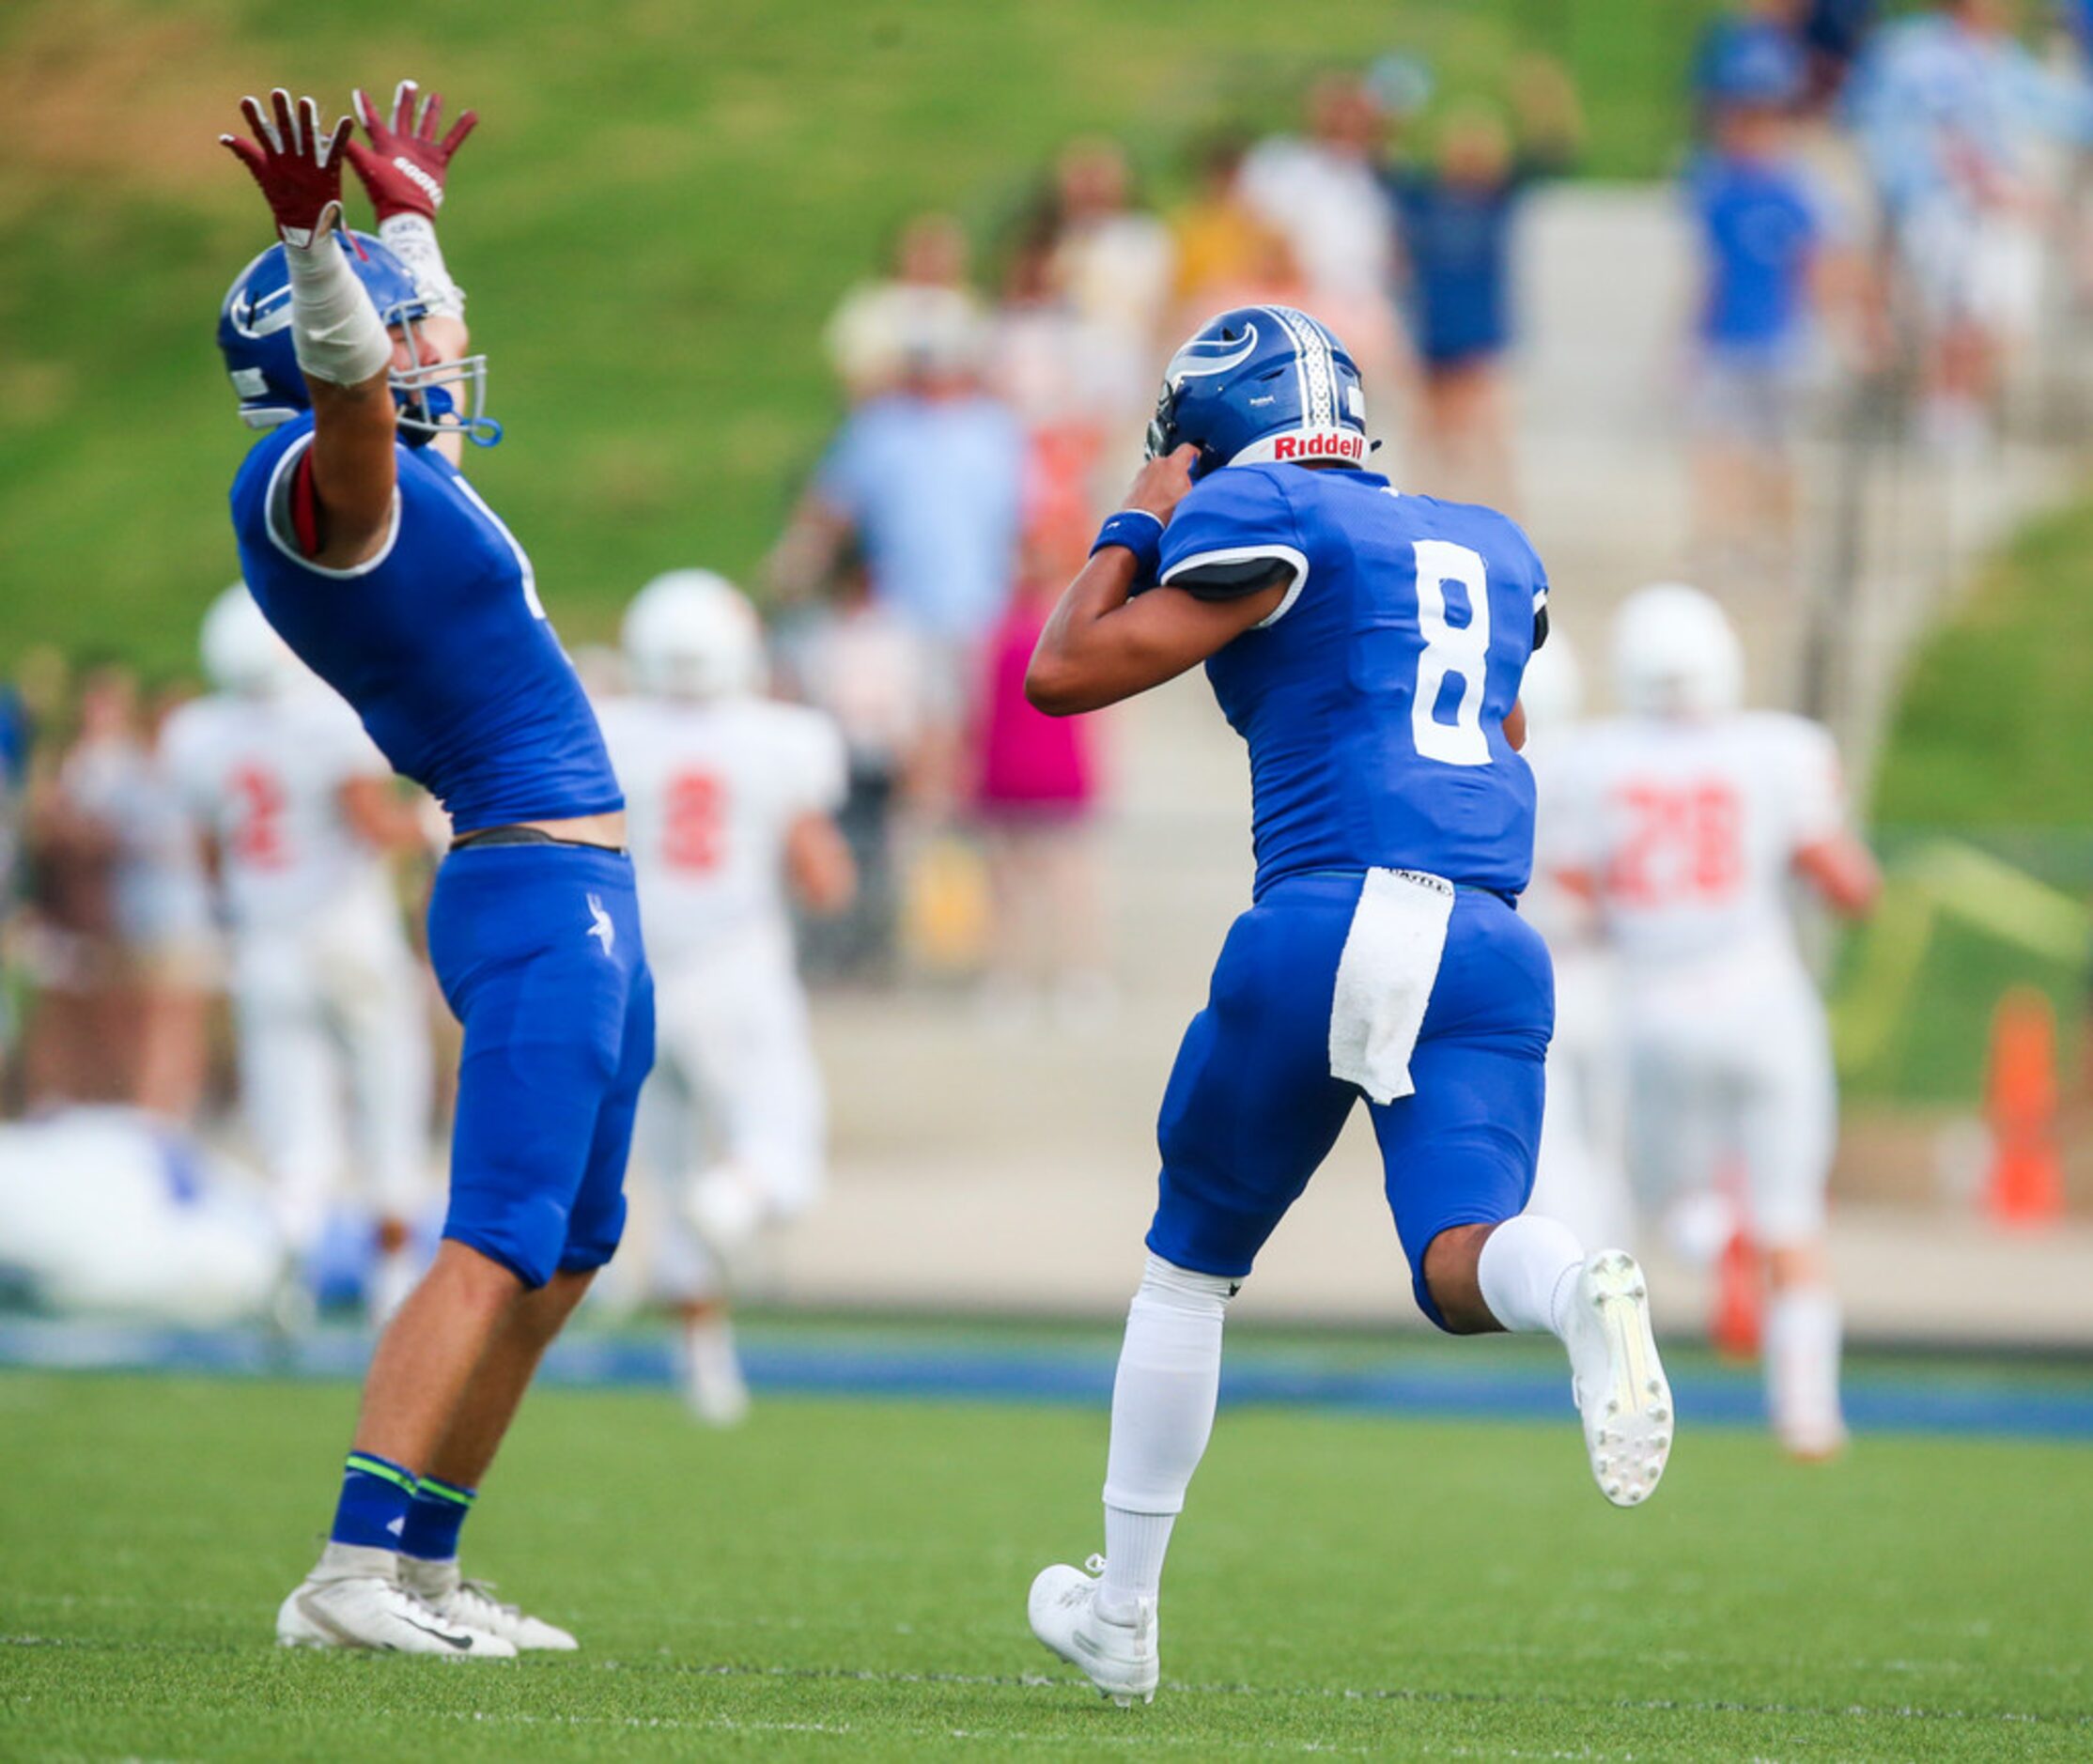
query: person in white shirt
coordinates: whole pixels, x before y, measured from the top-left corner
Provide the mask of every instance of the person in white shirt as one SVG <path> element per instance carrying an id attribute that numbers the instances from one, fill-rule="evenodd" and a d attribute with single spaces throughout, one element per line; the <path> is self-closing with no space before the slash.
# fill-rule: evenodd
<path id="1" fill-rule="evenodd" d="M 1729 1169 L 1742 1172 L 1750 1233 L 1761 1254 L 1768 1289 L 1764 1363 L 1771 1420 L 1784 1447 L 1801 1458 L 1829 1457 L 1845 1440 L 1837 1389 L 1840 1323 L 1824 1247 L 1825 1196 L 1836 1134 L 1837 1089 L 1824 1012 L 1798 947 L 1786 897 L 1798 878 L 1841 914 L 1864 915 L 1880 889 L 1874 859 L 1848 827 L 1835 747 L 1826 730 L 1796 716 L 1742 709 L 1743 656 L 1730 624 L 1713 600 L 1687 586 L 1660 583 L 1625 600 L 1615 622 L 1615 684 L 1625 715 L 1589 726 L 1551 766 L 1547 860 L 1564 882 L 1593 899 L 1620 968 L 1621 1022 L 1630 1084 L 1629 1165 L 1644 1198 L 1671 1198 L 1710 1187 Z"/>
<path id="2" fill-rule="evenodd" d="M 850 854 L 832 818 L 847 785 L 845 743 L 833 721 L 819 712 L 765 698 L 762 628 L 747 598 L 711 571 L 677 570 L 650 581 L 628 608 L 622 631 L 636 696 L 601 705 L 601 724 L 622 783 L 657 997 L 657 1063 L 643 1096 L 638 1138 L 643 1160 L 672 1197 L 656 1273 L 685 1320 L 686 1399 L 701 1419 L 731 1426 L 749 1405 L 726 1309 L 726 1283 L 762 1236 L 812 1206 L 825 1180 L 825 1104 L 797 963 L 787 890 L 816 914 L 844 910 L 856 884 Z"/>
<path id="3" fill-rule="evenodd" d="M 1588 1243 L 1624 1243 L 1632 1233 L 1634 1211 L 1621 1153 L 1623 1087 L 1618 1031 L 1614 960 L 1605 943 L 1594 904 L 1538 864 L 1519 910 L 1548 944 L 1555 969 L 1556 1018 L 1547 1058 L 1547 1089 L 1535 1189 L 1527 1209 L 1561 1220 Z M 1585 722 L 1582 667 L 1566 635 L 1557 630 L 1530 659 L 1519 691 L 1528 728 L 1525 756 L 1537 781 L 1537 849 L 1550 849 L 1554 816 L 1568 787 L 1561 775 L 1566 759 L 1572 764 Z"/>
<path id="4" fill-rule="evenodd" d="M 244 585 L 235 584 L 215 600 L 203 625 L 202 661 L 216 690 L 178 709 L 162 732 L 161 765 L 212 843 L 222 908 L 231 936 L 230 988 L 237 1031 L 241 1100 L 250 1138 L 271 1181 L 282 1230 L 297 1254 L 315 1246 L 338 1191 L 349 1177 L 376 1220 L 378 1255 L 367 1294 L 374 1321 L 387 1316 L 414 1283 L 410 1222 L 430 1191 L 431 1057 L 424 985 L 402 926 L 389 855 L 422 843 L 413 816 L 394 793 L 392 774 L 351 710 L 305 670 L 268 625 Z"/>
<path id="5" fill-rule="evenodd" d="M 1401 380 L 1407 363 L 1393 300 L 1400 262 L 1394 210 L 1383 178 L 1381 160 L 1388 116 L 1368 81 L 1354 73 L 1337 71 L 1315 82 L 1307 95 L 1305 134 L 1269 137 L 1253 147 L 1243 162 L 1236 186 L 1247 208 L 1284 239 L 1307 289 L 1301 303 L 1347 340 L 1367 383 L 1387 386 Z M 1387 424 L 1391 411 L 1375 410 L 1375 422 Z"/>

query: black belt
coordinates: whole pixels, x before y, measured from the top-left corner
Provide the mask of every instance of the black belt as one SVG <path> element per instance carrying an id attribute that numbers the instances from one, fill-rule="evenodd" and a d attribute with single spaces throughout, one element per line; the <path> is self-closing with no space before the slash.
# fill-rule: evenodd
<path id="1" fill-rule="evenodd" d="M 469 848 L 488 848 L 502 846 L 549 846 L 565 847 L 623 857 L 628 855 L 628 848 L 558 837 L 541 828 L 526 826 L 504 826 L 468 832 L 454 839 L 449 849 L 455 852 Z"/>

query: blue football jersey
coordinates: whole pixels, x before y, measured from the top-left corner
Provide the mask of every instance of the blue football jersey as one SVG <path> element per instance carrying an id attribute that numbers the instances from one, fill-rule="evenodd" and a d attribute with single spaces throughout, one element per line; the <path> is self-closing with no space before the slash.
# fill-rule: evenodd
<path id="1" fill-rule="evenodd" d="M 1512 897 L 1526 888 L 1533 859 L 1533 775 L 1504 735 L 1547 596 L 1543 570 L 1530 544 L 1513 521 L 1487 508 L 1394 492 L 1384 476 L 1361 471 L 1261 462 L 1224 469 L 1201 481 L 1179 506 L 1163 537 L 1161 580 L 1211 596 L 1239 592 L 1283 564 L 1294 577 L 1279 609 L 1210 658 L 1206 671 L 1222 710 L 1249 747 L 1258 890 L 1304 872 L 1413 869 Z"/>
<path id="2" fill-rule="evenodd" d="M 397 447 L 397 499 L 393 533 L 376 557 L 349 570 L 322 569 L 298 554 L 288 505 L 295 466 L 312 439 L 309 412 L 257 440 L 236 476 L 230 502 L 244 578 L 267 618 L 302 659 L 349 701 L 395 770 L 427 788 L 448 811 L 456 831 L 618 811 L 624 800 L 589 701 L 540 604 L 528 558 L 508 530 L 459 472 L 434 450 Z"/>

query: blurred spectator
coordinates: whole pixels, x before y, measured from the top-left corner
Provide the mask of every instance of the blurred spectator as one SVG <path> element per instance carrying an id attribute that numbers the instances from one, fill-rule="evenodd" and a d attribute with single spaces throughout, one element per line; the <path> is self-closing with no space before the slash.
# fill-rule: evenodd
<path id="1" fill-rule="evenodd" d="M 1022 1010 L 1037 995 L 1078 1019 L 1109 1003 L 1091 827 L 1099 796 L 1093 718 L 1048 718 L 1031 707 L 1023 691 L 1027 666 L 1066 579 L 1060 569 L 1035 557 L 988 645 L 977 712 L 975 807 L 985 832 L 992 911 L 987 1000 L 998 1009 Z"/>
<path id="2" fill-rule="evenodd" d="M 1154 215 L 1133 206 L 1131 174 L 1123 148 L 1107 139 L 1086 139 L 1068 146 L 1055 167 L 1051 251 L 1051 278 L 1088 330 L 1091 347 L 1099 352 L 1094 391 L 1119 407 L 1110 415 L 1146 422 L 1157 349 L 1173 286 L 1175 248 L 1170 230 Z"/>
<path id="3" fill-rule="evenodd" d="M 1809 61 L 1808 102 L 1820 110 L 1837 101 L 1873 28 L 1878 9 L 1877 0 L 1809 0 L 1803 9 L 1801 35 Z"/>
<path id="4" fill-rule="evenodd" d="M 26 1098 L 35 1108 L 74 1100 L 116 1102 L 124 1092 L 120 1075 L 107 1057 L 117 1029 L 109 1007 L 116 968 L 112 874 L 116 839 L 100 821 L 83 812 L 64 788 L 55 764 L 40 756 L 28 787 L 24 823 L 28 902 L 21 950 L 33 1003 L 25 1038 Z M 50 726 L 62 726 L 62 705 L 71 687 L 62 662 L 52 657 L 43 678 Z M 109 716 L 114 681 L 98 695 L 91 714 Z"/>
<path id="5" fill-rule="evenodd" d="M 31 1052 L 31 1087 L 37 1100 L 125 1100 L 178 1122 L 192 1117 L 201 1096 L 206 1066 L 205 1015 L 213 968 L 209 904 L 199 837 L 154 762 L 134 676 L 125 668 L 106 664 L 86 673 L 80 689 L 77 736 L 33 811 L 31 834 L 37 872 L 39 1002 Z"/>
<path id="6" fill-rule="evenodd" d="M 1743 0 L 1709 22 L 1695 53 L 1692 73 L 1698 123 L 1703 134 L 1712 129 L 1722 108 L 1740 101 L 1764 102 L 1769 93 L 1783 93 L 1785 104 L 1800 105 L 1808 87 L 1808 55 L 1803 34 L 1810 0 Z"/>
<path id="7" fill-rule="evenodd" d="M 123 821 L 115 890 L 118 931 L 125 947 L 131 1008 L 135 1012 L 136 1054 L 131 1101 L 170 1121 L 187 1124 L 196 1116 L 209 1070 L 208 1013 L 219 974 L 219 955 L 202 836 L 158 758 L 160 736 L 168 717 L 192 695 L 186 686 L 155 689 L 145 705 L 136 766 L 112 772 L 110 807 Z"/>
<path id="8" fill-rule="evenodd" d="M 1170 348 L 1217 313 L 1243 305 L 1274 303 L 1299 306 L 1310 299 L 1286 235 L 1256 212 L 1244 196 L 1240 176 L 1248 148 L 1240 135 L 1215 136 L 1199 152 L 1196 194 L 1170 218 L 1178 249 L 1175 317 L 1163 342 Z"/>
<path id="9" fill-rule="evenodd" d="M 24 835 L 31 758 L 36 737 L 36 721 L 25 695 L 15 682 L 0 683 L 0 961 L 10 961 L 16 953 L 14 933 L 24 880 Z M 0 984 L 0 1078 L 11 1073 L 18 1031 L 13 987 Z"/>
<path id="10" fill-rule="evenodd" d="M 814 615 L 792 621 L 781 634 L 778 655 L 780 684 L 802 701 L 827 712 L 843 731 L 847 755 L 847 793 L 835 819 L 855 861 L 860 887 L 848 909 L 804 925 L 801 958 L 810 975 L 882 982 L 892 978 L 900 893 L 893 836 L 896 813 L 925 761 L 928 666 L 923 643 L 898 613 L 876 601 L 862 569 L 845 569 L 836 600 Z"/>
<path id="11" fill-rule="evenodd" d="M 963 227 L 950 215 L 929 213 L 914 217 L 902 227 L 892 251 L 893 271 L 887 278 L 860 285 L 846 293 L 829 323 L 824 341 L 830 362 L 854 402 L 889 390 L 907 376 L 910 361 L 924 348 L 923 340 L 974 325 L 981 317 L 980 303 L 969 284 L 970 249 Z"/>
<path id="12" fill-rule="evenodd" d="M 1273 137 L 1253 147 L 1242 165 L 1239 189 L 1251 209 L 1285 238 L 1306 287 L 1308 308 L 1346 341 L 1360 367 L 1370 395 L 1390 386 L 1402 358 L 1391 299 L 1397 257 L 1379 167 L 1387 118 L 1368 81 L 1351 72 L 1326 74 L 1309 89 L 1306 135 Z"/>
<path id="13" fill-rule="evenodd" d="M 1697 324 L 1692 405 L 1697 530 L 1704 579 L 1713 581 L 1784 570 L 1791 565 L 1795 510 L 1793 447 L 1804 395 L 1814 310 L 1831 238 L 1827 203 L 1792 144 L 1791 106 L 1800 90 L 1800 66 L 1779 69 L 1777 83 L 1746 98 L 1734 91 L 1715 108 L 1711 141 L 1688 169 L 1684 190 L 1701 246 L 1702 286 Z"/>
<path id="14" fill-rule="evenodd" d="M 1932 445 L 1958 452 L 1983 440 L 1995 399 L 2003 347 L 2030 324 L 2039 290 L 2041 228 L 2052 216 L 2054 197 L 2044 186 L 2036 147 L 2046 140 L 2093 140 L 2093 105 L 2083 75 L 2046 69 L 2013 38 L 2019 9 L 2013 0 L 1952 0 L 1880 30 L 1853 74 L 1848 105 L 1889 227 L 1895 260 L 1912 301 L 1923 352 L 1926 398 L 1921 429 Z"/>
<path id="15" fill-rule="evenodd" d="M 994 315 L 988 356 L 992 365 L 991 390 L 1008 404 L 1024 429 L 1026 458 L 1021 518 L 1023 543 L 1058 558 L 1073 573 L 1086 550 L 1095 524 L 1095 486 L 1110 426 L 1104 413 L 1127 396 L 1125 387 L 1106 385 L 1109 352 L 1096 346 L 1093 329 L 1061 291 L 1054 275 L 1051 215 L 1042 216 L 1025 230 L 1012 256 L 1002 303 Z"/>
<path id="16" fill-rule="evenodd" d="M 1435 164 L 1395 171 L 1390 183 L 1407 258 L 1412 344 L 1420 364 L 1424 395 L 1418 426 L 1421 488 L 1504 508 L 1513 502 L 1509 426 L 1500 363 L 1512 336 L 1511 256 L 1514 217 L 1521 195 L 1537 178 L 1567 169 L 1575 150 L 1574 105 L 1552 105 L 1523 131 L 1518 151 L 1496 110 L 1477 103 L 1451 109 L 1442 124 Z"/>
<path id="17" fill-rule="evenodd" d="M 773 577 L 786 593 L 804 594 L 827 580 L 849 545 L 861 550 L 875 604 L 897 617 L 925 651 L 926 725 L 951 730 L 963 713 L 973 648 L 990 629 L 1007 603 L 1017 553 L 1025 464 L 1022 430 L 1007 407 L 983 391 L 979 378 L 981 327 L 950 315 L 914 337 L 902 382 L 855 410 L 836 434 L 772 559 Z"/>

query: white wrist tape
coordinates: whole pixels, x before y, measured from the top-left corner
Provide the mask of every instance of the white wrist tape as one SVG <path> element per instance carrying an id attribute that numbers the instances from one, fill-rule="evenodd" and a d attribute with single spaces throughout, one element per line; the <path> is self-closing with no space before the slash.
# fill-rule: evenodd
<path id="1" fill-rule="evenodd" d="M 392 217 L 378 224 L 380 240 L 411 269 L 430 315 L 462 318 L 466 296 L 449 275 L 432 221 L 418 214 L 407 213 Z"/>
<path id="2" fill-rule="evenodd" d="M 293 342 L 300 367 L 310 378 L 344 386 L 360 384 L 390 367 L 393 360 L 392 341 L 370 297 L 331 231 L 322 231 L 313 246 L 285 242 L 290 285 Z"/>

